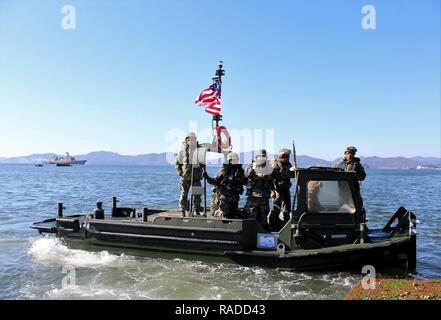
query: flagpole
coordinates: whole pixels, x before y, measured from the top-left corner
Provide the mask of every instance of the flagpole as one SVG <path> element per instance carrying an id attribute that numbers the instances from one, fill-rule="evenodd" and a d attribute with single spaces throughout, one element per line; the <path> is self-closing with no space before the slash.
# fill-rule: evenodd
<path id="1" fill-rule="evenodd" d="M 223 61 L 219 61 L 218 69 L 217 69 L 215 73 L 215 77 L 212 78 L 213 82 L 214 83 L 218 83 L 220 88 L 221 90 L 222 83 L 222 78 L 225 74 L 225 70 L 221 68 L 223 67 Z M 213 123 L 215 123 L 213 130 L 219 126 L 219 121 L 223 120 L 222 119 L 222 117 L 219 113 L 219 115 L 213 115 Z M 221 138 L 220 134 L 216 133 L 217 135 L 217 152 L 221 154 Z M 219 99 L 221 98 L 221 94 L 222 90 L 221 91 L 220 89 Z"/>

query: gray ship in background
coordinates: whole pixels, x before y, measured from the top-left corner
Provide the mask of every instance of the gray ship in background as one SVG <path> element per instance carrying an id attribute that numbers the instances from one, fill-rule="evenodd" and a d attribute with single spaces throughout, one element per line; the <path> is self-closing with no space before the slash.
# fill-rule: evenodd
<path id="1" fill-rule="evenodd" d="M 67 151 L 66 154 L 67 155 L 60 157 L 55 157 L 54 159 L 43 162 L 43 164 L 54 164 L 63 166 L 76 165 L 83 165 L 88 161 L 86 160 L 76 160 L 72 155 L 71 157 Z"/>

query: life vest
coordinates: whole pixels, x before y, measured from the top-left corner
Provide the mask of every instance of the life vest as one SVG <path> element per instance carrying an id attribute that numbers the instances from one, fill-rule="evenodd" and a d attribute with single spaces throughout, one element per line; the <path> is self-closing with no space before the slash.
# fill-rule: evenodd
<path id="1" fill-rule="evenodd" d="M 231 146 L 231 137 L 226 127 L 224 126 L 216 126 L 214 129 L 214 136 L 212 144 L 213 146 L 220 147 L 221 150 L 228 150 Z"/>

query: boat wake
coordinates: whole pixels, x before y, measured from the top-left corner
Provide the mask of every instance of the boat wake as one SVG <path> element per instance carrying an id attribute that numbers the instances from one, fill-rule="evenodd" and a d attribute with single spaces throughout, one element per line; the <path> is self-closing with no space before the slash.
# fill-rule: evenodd
<path id="1" fill-rule="evenodd" d="M 22 291 L 22 297 L 34 299 L 142 299 L 207 299 L 212 300 L 235 299 L 325 299 L 331 295 L 342 297 L 357 280 L 358 276 L 342 272 L 329 274 L 317 273 L 293 272 L 257 267 L 248 267 L 230 263 L 223 263 L 189 260 L 179 258 L 167 259 L 112 254 L 107 251 L 93 252 L 68 248 L 56 237 L 32 239 L 29 255 L 44 268 L 41 272 L 48 275 L 42 280 L 32 280 Z M 66 265 L 76 269 L 76 284 L 72 287 L 63 287 L 61 284 L 66 274 L 61 271 Z"/>
<path id="2" fill-rule="evenodd" d="M 121 267 L 127 264 L 129 258 L 123 254 L 119 255 L 110 254 L 108 251 L 92 252 L 75 249 L 71 249 L 66 246 L 57 238 L 39 238 L 32 241 L 29 253 L 34 259 L 42 263 L 59 264 L 64 266 L 68 266 L 84 268 L 93 268 L 109 266 L 116 267 Z"/>

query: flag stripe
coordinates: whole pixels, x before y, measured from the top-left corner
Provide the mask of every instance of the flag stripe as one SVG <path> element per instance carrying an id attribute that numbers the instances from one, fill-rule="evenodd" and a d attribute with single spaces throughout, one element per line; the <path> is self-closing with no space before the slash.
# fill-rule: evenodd
<path id="1" fill-rule="evenodd" d="M 208 104 L 216 102 L 220 103 L 219 99 L 216 97 L 210 97 L 203 100 L 204 105 L 205 104 Z"/>
<path id="2" fill-rule="evenodd" d="M 215 115 L 219 115 L 220 113 L 220 111 L 216 110 L 212 110 L 208 108 L 205 108 L 205 111 L 210 114 Z"/>
<path id="3" fill-rule="evenodd" d="M 209 99 L 218 98 L 218 94 L 219 93 L 211 91 L 213 92 L 202 94 L 201 94 L 195 101 L 196 104 L 205 103 L 206 100 Z"/>
<path id="4" fill-rule="evenodd" d="M 202 90 L 196 98 L 194 103 L 199 106 L 205 106 L 205 111 L 210 114 L 216 115 L 220 115 L 220 109 L 221 100 L 220 102 L 221 85 L 218 81 L 206 89 Z"/>
<path id="5" fill-rule="evenodd" d="M 220 103 L 215 102 L 215 103 L 210 104 L 205 107 L 205 111 L 208 113 L 215 115 L 219 115 L 220 113 L 221 108 L 220 107 Z"/>

